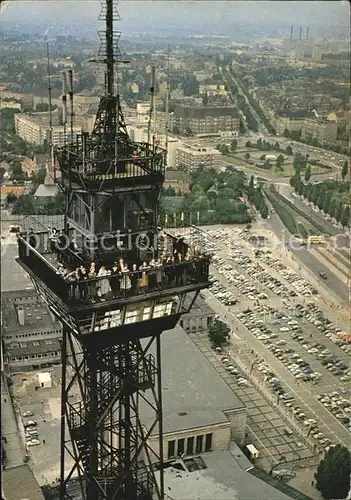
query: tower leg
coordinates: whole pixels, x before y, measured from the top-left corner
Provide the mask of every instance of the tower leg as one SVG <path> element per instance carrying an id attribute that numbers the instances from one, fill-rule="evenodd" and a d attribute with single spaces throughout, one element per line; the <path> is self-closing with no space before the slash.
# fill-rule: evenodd
<path id="1" fill-rule="evenodd" d="M 62 375 L 61 469 L 60 499 L 65 500 L 70 498 L 66 491 L 67 481 L 74 476 L 79 479 L 83 500 L 164 500 L 163 469 L 163 447 L 160 334 L 148 339 L 142 345 L 140 341 L 127 342 L 121 345 L 104 347 L 90 351 L 80 344 L 71 331 L 65 331 L 62 347 L 63 362 Z M 65 420 L 68 425 L 70 437 L 70 442 L 65 441 Z M 68 458 L 74 461 L 70 472 L 66 474 Z M 156 435 L 159 451 L 149 443 Z M 143 425 L 143 411 L 146 411 L 148 426 Z M 156 469 L 161 478 L 156 480 Z"/>

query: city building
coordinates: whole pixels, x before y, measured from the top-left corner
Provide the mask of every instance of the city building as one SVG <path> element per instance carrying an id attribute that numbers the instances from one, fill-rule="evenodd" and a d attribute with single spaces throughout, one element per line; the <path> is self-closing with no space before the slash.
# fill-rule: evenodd
<path id="1" fill-rule="evenodd" d="M 177 194 L 179 191 L 183 194 L 189 191 L 189 177 L 187 173 L 183 171 L 180 171 L 167 169 L 165 174 L 165 178 L 164 187 L 166 189 L 170 187 L 174 188 Z"/>
<path id="2" fill-rule="evenodd" d="M 201 166 L 209 168 L 213 166 L 215 159 L 221 155 L 219 151 L 213 148 L 205 147 L 198 145 L 183 144 L 178 146 L 176 154 L 176 168 L 188 172 L 190 172 Z"/>
<path id="3" fill-rule="evenodd" d="M 175 121 L 175 114 L 172 112 L 168 113 L 168 121 L 167 118 L 167 113 L 165 112 L 160 111 L 156 111 L 155 116 L 155 127 L 157 132 L 165 134 L 168 128 L 168 132 L 172 132 L 174 131 Z M 167 124 L 168 122 L 168 126 L 167 128 Z"/>
<path id="4" fill-rule="evenodd" d="M 217 133 L 223 131 L 230 131 L 239 130 L 240 124 L 240 119 L 236 108 L 230 107 L 214 107 L 190 106 L 176 105 L 175 112 L 174 124 L 180 133 L 203 134 Z"/>
<path id="5" fill-rule="evenodd" d="M 49 112 L 37 112 L 39 113 L 14 114 L 16 134 L 24 140 L 34 144 L 44 144 L 44 141 L 49 141 L 50 133 L 49 116 Z M 71 139 L 71 129 L 69 121 L 65 127 L 63 126 L 60 110 L 55 110 L 52 114 L 52 140 L 54 145 L 63 145 L 65 141 Z M 75 115 L 74 117 L 73 134 L 73 139 L 83 131 L 90 132 L 93 126 L 94 121 L 94 117 Z"/>
<path id="6" fill-rule="evenodd" d="M 305 119 L 303 125 L 301 133 L 301 138 L 306 140 L 317 139 L 319 142 L 336 140 L 337 137 L 338 127 L 336 122 L 325 120 L 319 120 Z"/>
<path id="7" fill-rule="evenodd" d="M 304 123 L 304 119 L 293 119 L 289 117 L 285 117 L 284 116 L 280 117 L 276 117 L 273 123 L 273 125 L 278 135 L 283 135 L 285 130 L 288 130 L 288 132 L 298 131 L 302 129 Z"/>
<path id="8" fill-rule="evenodd" d="M 200 84 L 199 87 L 199 94 L 202 95 L 206 94 L 209 96 L 222 96 L 226 97 L 229 93 L 227 92 L 224 84 Z"/>
<path id="9" fill-rule="evenodd" d="M 21 103 L 18 102 L 14 100 L 4 100 L 0 99 L 0 109 L 4 109 L 7 108 L 12 109 L 16 109 L 21 110 L 22 108 Z"/>
<path id="10" fill-rule="evenodd" d="M 164 499 L 171 500 L 195 499 L 200 500 L 232 500 L 236 499 L 245 500 L 289 500 L 293 498 L 297 498 L 298 492 L 289 487 L 284 482 L 284 493 L 261 478 L 265 475 L 261 472 L 257 472 L 251 463 L 233 442 L 229 450 L 205 453 L 191 457 L 181 458 L 169 462 L 166 467 L 164 477 L 166 495 Z"/>
<path id="11" fill-rule="evenodd" d="M 235 441 L 239 446 L 244 445 L 246 421 L 246 407 L 230 388 L 180 326 L 176 326 L 172 331 L 164 333 L 162 346 L 163 366 L 163 443 L 165 459 L 212 451 L 223 451 L 230 449 L 230 442 Z M 147 430 L 152 421 L 152 411 L 147 403 L 140 406 L 140 418 Z M 159 445 L 158 434 L 151 431 L 149 445 L 157 454 Z"/>
<path id="12" fill-rule="evenodd" d="M 45 168 L 47 157 L 47 155 L 35 155 L 31 157 L 26 157 L 21 163 L 22 171 L 29 177 L 33 176 L 32 175 L 37 173 L 40 169 L 41 168 Z"/>
<path id="13" fill-rule="evenodd" d="M 3 320 L 2 335 L 5 357 L 8 369 L 12 373 L 37 370 L 61 363 L 61 350 L 59 341 L 62 335 L 62 327 L 49 310 L 45 304 L 35 291 L 29 290 L 5 292 L 2 295 L 2 316 Z"/>
<path id="14" fill-rule="evenodd" d="M 215 313 L 203 299 L 199 296 L 189 313 L 184 315 L 180 321 L 180 325 L 186 333 L 195 332 L 206 332 L 214 319 Z"/>

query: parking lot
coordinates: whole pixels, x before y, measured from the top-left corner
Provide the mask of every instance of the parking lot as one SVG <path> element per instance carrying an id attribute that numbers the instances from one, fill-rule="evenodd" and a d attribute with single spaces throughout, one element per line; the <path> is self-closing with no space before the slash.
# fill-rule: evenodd
<path id="1" fill-rule="evenodd" d="M 31 467 L 40 486 L 53 483 L 57 478 L 59 473 L 60 440 L 58 437 L 60 432 L 61 412 L 61 388 L 60 377 L 61 367 L 53 367 L 52 376 L 52 387 L 43 389 L 38 388 L 37 373 L 25 373 L 14 376 L 14 398 L 20 405 L 27 449 L 29 454 Z"/>
<path id="2" fill-rule="evenodd" d="M 237 229 L 218 229 L 209 231 L 199 239 L 206 239 L 206 247 L 211 241 L 214 254 L 210 292 L 204 292 L 206 299 L 219 315 L 226 318 L 233 331 L 232 339 L 234 343 L 243 338 L 253 347 L 259 358 L 252 372 L 262 379 L 269 390 L 279 396 L 279 406 L 284 405 L 286 413 L 291 415 L 306 433 L 318 452 L 336 442 L 349 443 L 350 422 L 349 383 L 350 378 L 349 359 L 350 346 L 342 328 L 343 322 L 334 315 L 334 323 L 326 314 L 316 289 L 294 271 L 283 264 L 269 248 L 265 248 L 265 239 Z M 338 394 L 331 395 L 337 386 Z"/>
<path id="3" fill-rule="evenodd" d="M 250 376 L 242 370 L 230 355 L 223 355 L 212 350 L 206 335 L 191 332 L 190 337 L 211 363 L 226 382 L 245 404 L 247 408 L 247 434 L 246 443 L 252 442 L 259 451 L 258 465 L 267 470 L 282 468 L 293 470 L 300 467 L 310 466 L 315 463 L 314 452 L 306 443 L 305 439 L 290 426 L 288 421 L 282 417 L 274 402 L 264 397 L 265 390 L 261 391 L 250 381 Z"/>

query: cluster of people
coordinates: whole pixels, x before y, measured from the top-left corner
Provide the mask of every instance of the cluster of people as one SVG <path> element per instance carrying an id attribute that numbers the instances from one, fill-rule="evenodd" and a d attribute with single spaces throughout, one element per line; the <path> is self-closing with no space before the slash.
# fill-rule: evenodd
<path id="1" fill-rule="evenodd" d="M 91 302 L 102 301 L 115 297 L 133 295 L 153 290 L 159 290 L 165 287 L 179 286 L 187 284 L 189 275 L 193 276 L 196 270 L 195 261 L 197 257 L 201 257 L 199 248 L 195 247 L 188 248 L 185 254 L 176 251 L 180 248 L 174 248 L 174 254 L 162 253 L 159 258 L 152 258 L 148 264 L 145 260 L 139 266 L 136 262 L 130 265 L 122 258 L 114 262 L 112 266 L 98 265 L 93 262 L 87 267 L 81 266 L 70 272 L 60 263 L 57 272 L 72 283 L 72 298 L 79 300 L 87 300 Z M 179 263 L 189 263 L 180 267 Z"/>

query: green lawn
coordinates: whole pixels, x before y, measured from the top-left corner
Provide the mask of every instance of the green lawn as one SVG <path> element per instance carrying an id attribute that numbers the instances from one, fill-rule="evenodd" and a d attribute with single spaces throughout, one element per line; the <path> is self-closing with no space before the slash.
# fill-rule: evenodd
<path id="1" fill-rule="evenodd" d="M 232 156 L 222 155 L 221 158 L 223 160 L 230 163 L 247 168 L 248 170 L 252 170 L 262 172 L 262 175 L 269 176 L 285 177 L 290 178 L 294 175 L 295 170 L 294 169 L 293 164 L 283 164 L 283 171 L 277 171 L 273 162 L 272 168 L 269 170 L 258 167 L 254 165 L 249 164 L 246 160 L 235 155 Z M 312 168 L 312 175 L 322 174 L 327 173 L 328 170 L 319 166 L 313 165 Z"/>

